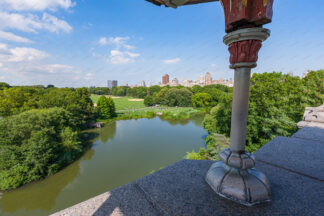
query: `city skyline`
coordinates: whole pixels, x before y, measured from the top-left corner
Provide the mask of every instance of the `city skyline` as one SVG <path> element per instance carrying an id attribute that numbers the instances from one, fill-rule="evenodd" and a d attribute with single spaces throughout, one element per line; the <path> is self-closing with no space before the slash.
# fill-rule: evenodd
<path id="1" fill-rule="evenodd" d="M 234 85 L 234 80 L 233 78 L 225 79 L 223 77 L 217 78 L 214 80 L 212 75 L 210 72 L 206 72 L 205 76 L 203 75 L 200 76 L 196 79 L 187 79 L 186 77 L 178 79 L 178 77 L 173 77 L 173 78 L 168 74 L 164 74 L 159 82 L 154 82 L 145 80 L 141 80 L 141 82 L 139 83 L 125 83 L 119 86 L 140 87 L 138 86 L 146 87 L 155 86 L 153 85 L 165 86 L 169 85 L 170 86 L 180 86 L 191 87 L 195 85 L 202 85 L 200 86 L 219 84 L 228 85 L 226 86 L 233 87 Z M 303 74 L 297 77 L 303 78 L 310 72 L 310 70 L 305 71 L 307 72 L 301 73 Z M 296 76 L 294 72 L 289 72 L 285 74 L 292 76 Z M 255 74 L 257 73 L 251 73 L 251 77 Z M 97 86 L 95 87 L 99 87 L 101 86 Z"/>

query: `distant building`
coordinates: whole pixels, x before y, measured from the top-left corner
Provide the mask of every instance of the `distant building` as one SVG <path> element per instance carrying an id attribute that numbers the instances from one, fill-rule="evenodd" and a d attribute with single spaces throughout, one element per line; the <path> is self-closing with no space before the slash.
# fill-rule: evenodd
<path id="1" fill-rule="evenodd" d="M 175 77 L 172 81 L 171 86 L 179 86 L 179 80 L 176 78 Z"/>
<path id="2" fill-rule="evenodd" d="M 312 71 L 308 70 L 306 72 L 302 74 L 302 78 L 304 78 Z"/>
<path id="3" fill-rule="evenodd" d="M 118 87 L 118 81 L 116 80 L 108 80 L 108 88 Z"/>
<path id="4" fill-rule="evenodd" d="M 292 77 L 294 76 L 294 73 L 292 72 L 288 72 L 288 75 Z"/>
<path id="5" fill-rule="evenodd" d="M 211 85 L 213 80 L 212 79 L 211 75 L 208 71 L 205 76 L 205 85 Z"/>
<path id="6" fill-rule="evenodd" d="M 205 84 L 205 78 L 203 75 L 199 77 L 197 81 L 197 85 L 204 86 Z"/>
<path id="7" fill-rule="evenodd" d="M 146 87 L 145 80 L 144 82 L 142 79 L 141 84 L 142 87 Z"/>
<path id="8" fill-rule="evenodd" d="M 166 74 L 162 77 L 162 84 L 165 85 L 169 84 L 170 80 L 169 82 L 169 76 L 170 75 Z"/>

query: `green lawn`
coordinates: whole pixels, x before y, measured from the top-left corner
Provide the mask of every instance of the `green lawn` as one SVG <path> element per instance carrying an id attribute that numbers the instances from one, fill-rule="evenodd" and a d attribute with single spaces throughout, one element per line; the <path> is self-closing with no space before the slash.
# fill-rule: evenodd
<path id="1" fill-rule="evenodd" d="M 145 106 L 143 101 L 130 101 L 128 100 L 135 99 L 137 98 L 127 97 L 121 97 L 119 98 L 113 98 L 113 99 L 115 103 L 116 109 L 117 111 L 121 110 L 136 109 L 140 108 L 144 108 Z M 97 102 L 100 97 L 100 95 L 91 95 L 91 100 L 92 98 L 93 103 L 97 103 Z"/>

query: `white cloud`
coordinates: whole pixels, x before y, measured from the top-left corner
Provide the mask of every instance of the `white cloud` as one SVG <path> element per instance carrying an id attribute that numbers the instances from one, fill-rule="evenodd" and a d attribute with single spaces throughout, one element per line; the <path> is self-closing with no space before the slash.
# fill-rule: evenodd
<path id="1" fill-rule="evenodd" d="M 46 65 L 40 66 L 36 69 L 46 72 L 50 74 L 55 74 L 70 73 L 74 71 L 76 69 L 73 67 L 68 65 L 54 64 L 50 64 Z"/>
<path id="2" fill-rule="evenodd" d="M 109 61 L 113 64 L 125 64 L 132 63 L 136 60 L 134 59 L 140 56 L 140 54 L 127 52 L 123 52 L 119 50 L 115 49 L 117 50 L 113 50 L 110 52 Z"/>
<path id="3" fill-rule="evenodd" d="M 0 80 L 5 80 L 7 78 L 4 76 L 0 76 Z"/>
<path id="4" fill-rule="evenodd" d="M 168 59 L 161 61 L 165 64 L 174 64 L 179 62 L 182 60 L 179 58 L 176 58 L 172 59 Z"/>
<path id="5" fill-rule="evenodd" d="M 106 37 L 101 37 L 98 42 L 98 44 L 103 45 L 113 45 L 117 47 L 118 49 L 120 48 L 124 48 L 128 50 L 134 49 L 137 47 L 127 44 L 127 43 L 130 39 L 130 37 L 110 37 L 109 39 Z"/>
<path id="6" fill-rule="evenodd" d="M 10 32 L 5 32 L 0 30 L 0 38 L 8 41 L 12 41 L 20 43 L 32 43 L 34 42 L 26 38 L 18 36 Z"/>
<path id="7" fill-rule="evenodd" d="M 49 84 L 53 84 L 63 86 L 83 86 L 88 83 L 84 80 L 92 77 L 90 74 L 82 75 L 81 70 L 75 67 L 67 65 L 59 64 L 47 64 L 42 61 L 51 55 L 43 51 L 32 48 L 26 47 L 11 47 L 4 43 L 0 43 L 0 58 L 1 76 L 6 77 L 6 81 L 18 85 Z M 80 77 L 83 79 L 76 79 L 76 77 Z"/>
<path id="8" fill-rule="evenodd" d="M 124 48 L 129 49 L 127 50 L 135 49 L 137 47 L 126 44 L 123 44 Z"/>
<path id="9" fill-rule="evenodd" d="M 15 48 L 10 50 L 11 54 L 8 59 L 9 62 L 16 62 L 27 61 L 31 61 L 40 60 L 49 57 L 50 55 L 45 52 L 32 48 L 20 47 Z"/>
<path id="10" fill-rule="evenodd" d="M 68 9 L 74 6 L 75 6 L 76 3 L 71 1 L 72 0 L 1 0 L 0 3 L 0 8 L 7 9 L 5 10 L 25 11 L 38 11 L 51 10 L 55 10 L 59 8 L 66 9 Z"/>
<path id="11" fill-rule="evenodd" d="M 84 78 L 86 80 L 92 80 L 94 75 L 91 73 L 87 73 Z"/>
<path id="12" fill-rule="evenodd" d="M 101 37 L 98 42 L 100 45 L 107 45 L 108 43 L 108 41 L 106 37 Z"/>
<path id="13" fill-rule="evenodd" d="M 116 46 L 124 44 L 131 38 L 127 37 L 110 37 L 109 39 L 109 43 L 111 44 L 118 45 Z"/>
<path id="14" fill-rule="evenodd" d="M 211 67 L 217 67 L 217 65 L 215 64 L 211 64 Z"/>
<path id="15" fill-rule="evenodd" d="M 46 30 L 52 32 L 58 33 L 60 32 L 64 32 L 68 33 L 71 32 L 72 28 L 68 23 L 63 20 L 61 20 L 54 16 L 47 13 L 43 13 L 41 18 L 38 16 L 30 13 L 25 15 L 16 13 L 12 13 L 2 12 L 0 10 L 0 30 L 7 29 L 13 29 L 22 31 L 26 32 L 37 33 L 37 30 Z"/>
<path id="16" fill-rule="evenodd" d="M 47 53 L 33 48 L 22 47 L 18 47 L 10 49 L 6 44 L 0 44 L 0 60 L 4 62 L 16 62 L 31 61 L 40 60 L 45 58 L 49 58 L 47 57 L 51 56 Z"/>
<path id="17" fill-rule="evenodd" d="M 136 58 L 140 57 L 140 53 L 131 52 L 128 50 L 135 49 L 135 46 L 132 46 L 126 43 L 130 40 L 130 37 L 111 37 L 109 38 L 103 37 L 99 39 L 98 44 L 103 45 L 111 45 L 115 47 L 114 49 L 110 51 L 110 54 L 108 59 L 110 63 L 118 65 L 119 64 L 126 64 L 135 62 Z M 92 56 L 96 57 L 99 55 L 94 55 Z"/>
<path id="18" fill-rule="evenodd" d="M 72 31 L 72 27 L 66 22 L 67 21 L 61 20 L 54 16 L 47 13 L 43 13 L 42 20 L 43 25 L 43 29 L 47 30 L 51 32 L 59 33 L 60 31 L 68 33 Z"/>
<path id="19" fill-rule="evenodd" d="M 125 54 L 126 54 L 130 57 L 132 58 L 136 58 L 140 56 L 140 54 L 136 53 L 134 53 L 126 51 Z"/>

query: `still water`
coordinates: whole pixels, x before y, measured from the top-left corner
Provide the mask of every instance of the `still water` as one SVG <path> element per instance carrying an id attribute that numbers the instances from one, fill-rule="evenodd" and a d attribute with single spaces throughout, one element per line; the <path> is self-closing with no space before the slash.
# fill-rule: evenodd
<path id="1" fill-rule="evenodd" d="M 0 215 L 26 215 L 30 216 L 47 215 L 66 208 L 95 196 L 122 185 L 133 181 L 148 174 L 153 170 L 157 170 L 171 164 L 184 158 L 187 152 L 204 147 L 204 142 L 203 138 L 207 133 L 201 128 L 202 117 L 197 117 L 189 120 L 175 121 L 167 121 L 157 117 L 153 119 L 149 119 L 127 120 L 114 122 L 107 125 L 104 128 L 92 130 L 100 135 L 94 139 L 92 147 L 77 161 L 60 172 L 44 180 L 32 183 L 16 190 L 0 194 Z"/>

